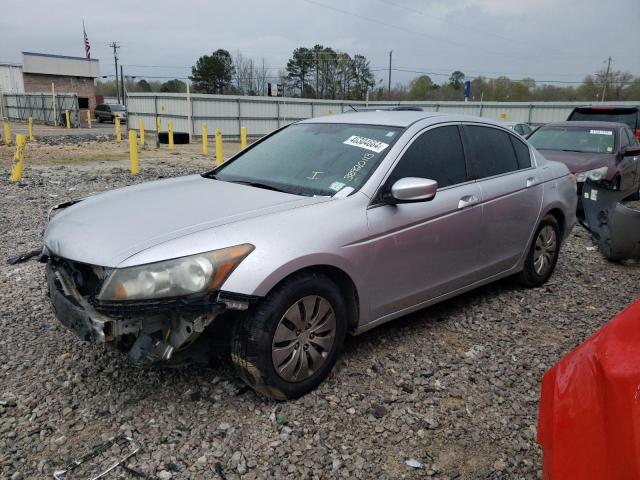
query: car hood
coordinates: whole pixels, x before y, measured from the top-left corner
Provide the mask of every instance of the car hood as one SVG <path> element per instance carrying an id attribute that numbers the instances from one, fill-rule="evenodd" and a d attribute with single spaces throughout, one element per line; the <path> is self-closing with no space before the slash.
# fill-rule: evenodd
<path id="1" fill-rule="evenodd" d="M 195 175 L 146 183 L 91 196 L 64 210 L 53 218 L 46 229 L 44 241 L 47 251 L 51 254 L 79 262 L 108 267 L 115 267 L 131 256 L 156 245 L 193 233 L 285 210 L 326 201 L 329 197 L 305 197 L 243 185 L 214 180 Z"/>
<path id="2" fill-rule="evenodd" d="M 547 159 L 564 163 L 573 174 L 590 170 L 606 166 L 610 168 L 615 166 L 615 154 L 571 152 L 555 150 L 538 149 L 543 155 Z"/>

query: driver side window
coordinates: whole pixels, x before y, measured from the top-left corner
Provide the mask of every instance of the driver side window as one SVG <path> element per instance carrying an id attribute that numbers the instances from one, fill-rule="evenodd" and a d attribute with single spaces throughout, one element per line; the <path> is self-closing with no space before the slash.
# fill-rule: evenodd
<path id="1" fill-rule="evenodd" d="M 401 178 L 410 177 L 415 177 L 431 179 L 438 182 L 438 189 L 467 181 L 467 172 L 465 158 L 458 126 L 443 126 L 428 131 L 419 135 L 408 148 L 396 166 L 390 178 L 390 185 Z"/>

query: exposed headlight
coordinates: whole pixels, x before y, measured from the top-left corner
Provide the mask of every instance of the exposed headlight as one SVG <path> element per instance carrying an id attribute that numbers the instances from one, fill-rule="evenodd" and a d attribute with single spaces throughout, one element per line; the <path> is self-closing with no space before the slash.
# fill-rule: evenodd
<path id="1" fill-rule="evenodd" d="M 605 177 L 609 168 L 605 166 L 600 168 L 584 172 L 580 172 L 576 174 L 576 178 L 578 182 L 585 182 L 587 178 L 593 181 L 598 181 Z"/>
<path id="2" fill-rule="evenodd" d="M 255 248 L 250 243 L 204 253 L 155 263 L 114 270 L 103 286 L 98 296 L 98 300 L 115 301 L 165 298 L 218 289 L 237 266 Z"/>

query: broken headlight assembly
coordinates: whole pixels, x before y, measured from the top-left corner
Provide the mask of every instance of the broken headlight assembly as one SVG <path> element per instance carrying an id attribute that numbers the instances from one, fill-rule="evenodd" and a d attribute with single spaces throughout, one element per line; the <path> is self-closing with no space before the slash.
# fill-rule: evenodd
<path id="1" fill-rule="evenodd" d="M 576 176 L 577 182 L 584 182 L 589 179 L 595 182 L 602 180 L 607 174 L 608 169 L 607 166 L 587 171 L 577 173 Z"/>
<path id="2" fill-rule="evenodd" d="M 243 244 L 227 248 L 159 262 L 114 270 L 104 284 L 97 298 L 101 301 L 119 301 L 156 299 L 174 297 L 218 289 L 243 259 L 253 251 L 254 246 L 250 244 Z"/>

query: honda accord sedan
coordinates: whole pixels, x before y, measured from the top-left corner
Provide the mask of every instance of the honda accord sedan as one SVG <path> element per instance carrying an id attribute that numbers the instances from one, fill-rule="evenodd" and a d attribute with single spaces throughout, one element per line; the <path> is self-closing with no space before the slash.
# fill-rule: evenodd
<path id="1" fill-rule="evenodd" d="M 43 253 L 51 302 L 60 321 L 84 340 L 110 344 L 122 349 L 136 366 L 177 358 L 207 342 L 208 332 L 228 333 L 232 361 L 240 377 L 259 393 L 278 399 L 296 398 L 315 388 L 332 370 L 347 334 L 357 334 L 414 311 L 507 276 L 516 276 L 527 288 L 542 285 L 552 275 L 561 245 L 576 221 L 576 181 L 565 165 L 547 160 L 518 135 L 501 125 L 481 118 L 412 111 L 383 111 L 346 114 L 305 120 L 277 130 L 210 172 L 141 184 L 96 195 L 55 208 L 45 233 Z"/>

